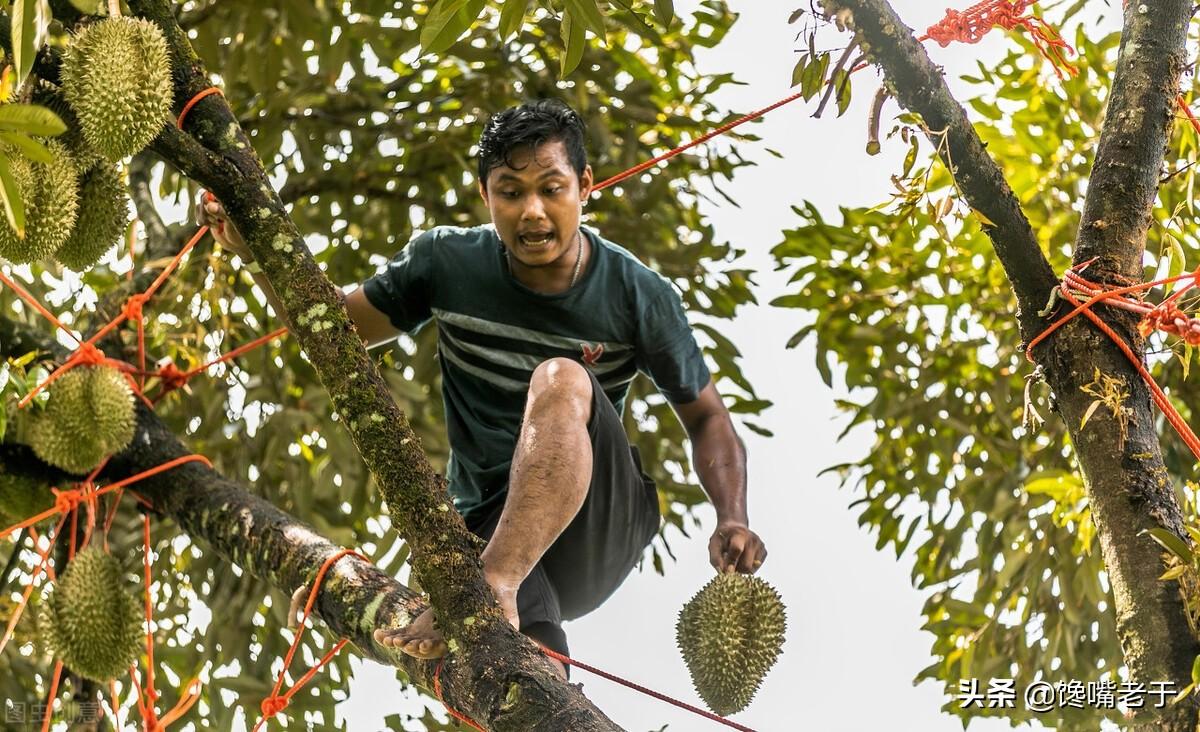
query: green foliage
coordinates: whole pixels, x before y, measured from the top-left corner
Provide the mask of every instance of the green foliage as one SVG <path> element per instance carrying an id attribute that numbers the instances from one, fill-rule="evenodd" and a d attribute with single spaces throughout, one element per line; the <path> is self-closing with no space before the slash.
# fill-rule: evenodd
<path id="1" fill-rule="evenodd" d="M 714 0 L 658 31 L 644 8 L 608 7 L 605 17 L 609 48 L 588 34 L 574 73 L 559 81 L 565 53 L 558 42 L 562 13 L 537 2 L 483 8 L 476 23 L 443 54 L 421 54 L 421 32 L 430 4 L 364 0 L 333 4 L 203 1 L 180 4 L 179 16 L 209 69 L 214 73 L 319 262 L 336 284 L 360 283 L 400 250 L 416 231 L 440 224 L 474 225 L 490 219 L 477 193 L 473 148 L 486 116 L 529 98 L 558 95 L 576 107 L 589 126 L 588 156 L 600 179 L 711 130 L 734 116 L 708 99 L 733 78 L 699 74 L 693 65 L 695 50 L 718 44 L 737 16 Z M 358 547 L 383 570 L 405 580 L 407 549 L 394 534 L 356 449 L 332 415 L 329 399 L 293 340 L 284 339 L 210 370 L 158 404 L 157 411 L 191 449 L 335 542 Z M 208 669 L 202 699 L 183 720 L 229 730 L 239 709 L 252 719 L 273 678 L 272 665 L 287 651 L 286 597 L 185 539 L 170 523 L 156 523 L 158 559 L 154 579 L 170 590 L 156 594 L 157 661 L 182 680 Z M 721 185 L 746 162 L 726 144 L 699 148 L 606 191 L 587 204 L 587 223 L 634 252 L 680 287 L 690 311 L 707 317 L 701 343 L 738 417 L 752 418 L 766 406 L 740 372 L 739 353 L 718 327 L 751 299 L 751 273 L 733 262 L 742 252 L 718 240 L 697 209 L 701 177 Z M 203 241 L 146 308 L 146 349 L 151 359 L 169 358 L 186 371 L 278 327 L 241 265 Z M 689 468 L 683 432 L 669 406 L 646 379 L 636 380 L 628 401 L 627 426 L 659 488 L 665 525 L 652 553 L 652 565 L 661 572 L 675 531 L 691 530 L 691 508 L 705 500 Z M 385 377 L 437 469 L 447 458 L 433 327 L 376 353 Z M 84 274 L 65 273 L 52 262 L 35 263 L 24 285 L 82 330 L 102 324 L 93 303 L 123 288 L 128 260 L 108 257 Z M 175 247 L 195 230 L 177 221 L 173 209 L 193 202 L 198 192 L 182 176 L 143 153 L 129 169 L 143 232 L 154 231 L 160 215 Z M 336 702 L 345 697 L 350 655 L 342 653 L 290 706 L 287 714 L 330 729 Z M 32 670 L 43 666 L 9 652 L 0 656 L 0 695 L 21 699 L 44 696 Z M 114 547 L 139 546 L 138 515 L 123 504 L 108 539 Z M 12 292 L 0 289 L 5 316 L 45 325 L 27 309 L 14 312 Z M 307 633 L 300 654 L 322 654 L 331 639 Z M 444 728 L 431 715 L 421 721 L 431 730 Z M 133 354 L 137 336 L 127 328 L 127 345 Z M 140 183 L 151 195 L 135 195 Z"/>
<path id="2" fill-rule="evenodd" d="M 808 204 L 795 208 L 802 222 L 773 250 L 778 262 L 792 271 L 792 291 L 774 304 L 804 311 L 808 322 L 789 345 L 812 338 L 819 372 L 830 385 L 837 365 L 851 396 L 838 404 L 849 418 L 845 430 L 869 430 L 876 437 L 871 451 L 859 460 L 831 468 L 855 491 L 859 522 L 877 533 L 877 546 L 913 558 L 912 578 L 917 587 L 931 590 L 924 611 L 936 661 L 916 676 L 942 682 L 950 699 L 944 710 L 962 716 L 1003 715 L 1014 721 L 1034 720 L 1064 730 L 1097 729 L 1104 710 L 1063 708 L 1037 716 L 1024 709 L 963 709 L 953 699 L 959 679 L 1015 678 L 1018 690 L 1035 680 L 1114 680 L 1123 660 L 1113 618 L 1113 602 L 1094 539 L 1094 528 L 1063 425 L 1057 420 L 1040 423 L 1046 391 L 1020 348 L 1014 298 L 977 214 L 960 201 L 951 179 L 913 116 L 904 114 L 883 144 L 910 146 L 891 201 L 874 208 L 845 208 L 830 222 Z M 1081 30 L 1074 39 L 1081 69 L 1079 77 L 1057 82 L 1022 35 L 1009 36 L 1023 47 L 966 79 L 974 91 L 965 102 L 981 138 L 1003 169 L 1056 272 L 1067 267 L 1115 60 L 1118 36 L 1088 37 Z M 1164 231 L 1170 228 L 1190 260 L 1198 243 L 1170 213 L 1185 200 L 1189 175 L 1179 175 L 1165 187 L 1150 250 L 1167 241 Z M 1181 168 L 1196 155 L 1189 132 L 1168 162 Z M 1192 463 L 1170 457 L 1176 469 Z"/>

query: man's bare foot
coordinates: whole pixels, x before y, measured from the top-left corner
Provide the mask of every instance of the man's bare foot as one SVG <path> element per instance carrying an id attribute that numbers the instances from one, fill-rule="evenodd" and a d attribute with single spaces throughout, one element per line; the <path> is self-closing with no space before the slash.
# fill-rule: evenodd
<path id="1" fill-rule="evenodd" d="M 434 621 L 432 609 L 427 609 L 410 624 L 403 628 L 391 630 L 377 629 L 374 633 L 374 640 L 383 647 L 396 648 L 413 657 L 424 659 L 438 658 L 446 654 L 447 648 L 446 644 Z M 517 586 L 506 583 L 488 581 L 506 618 L 514 628 L 519 630 L 520 625 L 516 602 Z"/>

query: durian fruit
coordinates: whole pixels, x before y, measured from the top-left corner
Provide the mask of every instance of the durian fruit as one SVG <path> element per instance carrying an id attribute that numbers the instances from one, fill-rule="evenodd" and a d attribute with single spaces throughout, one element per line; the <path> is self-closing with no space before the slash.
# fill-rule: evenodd
<path id="1" fill-rule="evenodd" d="M 54 496 L 46 483 L 32 476 L 13 471 L 0 464 L 0 530 L 19 523 L 40 513 L 53 506 Z"/>
<path id="2" fill-rule="evenodd" d="M 124 674 L 139 655 L 143 636 L 142 606 L 128 588 L 119 560 L 97 548 L 89 547 L 75 556 L 68 565 L 66 570 L 51 587 L 41 606 L 38 625 L 42 639 L 50 653 L 60 660 L 72 671 L 95 681 L 105 681 Z"/>
<path id="3" fill-rule="evenodd" d="M 79 187 L 79 212 L 77 221 L 71 235 L 56 254 L 56 258 L 67 267 L 78 271 L 86 269 L 96 263 L 120 238 L 128 222 L 128 200 L 118 171 L 112 163 L 99 162 L 81 176 Z"/>
<path id="4" fill-rule="evenodd" d="M 677 642 L 698 693 L 713 712 L 722 715 L 733 714 L 745 708 L 781 652 L 786 627 L 785 608 L 778 593 L 766 582 L 754 576 L 733 573 L 717 575 L 681 609 L 676 628 Z"/>
<path id="5" fill-rule="evenodd" d="M 57 140 L 44 141 L 52 156 L 50 163 L 35 163 L 12 151 L 0 151 L 8 160 L 12 174 L 25 208 L 25 238 L 20 239 L 4 217 L 0 216 L 0 256 L 14 263 L 24 263 L 52 256 L 69 237 L 77 220 L 78 208 L 77 194 L 78 176 L 74 162 L 68 150 Z"/>
<path id="6" fill-rule="evenodd" d="M 121 372 L 109 366 L 80 366 L 70 370 L 48 387 L 49 399 L 43 412 L 36 419 L 30 431 L 30 445 L 39 459 L 72 473 L 80 474 L 90 471 L 106 457 L 127 447 L 133 436 L 136 421 L 132 390 Z"/>
<path id="7" fill-rule="evenodd" d="M 66 131 L 54 139 L 65 145 L 74 160 L 77 170 L 84 171 L 102 159 L 96 151 L 89 147 L 83 137 L 79 121 L 63 92 L 56 87 L 41 81 L 34 88 L 32 95 L 32 102 L 47 108 L 56 114 L 67 127 Z"/>
<path id="8" fill-rule="evenodd" d="M 78 119 L 87 144 L 107 160 L 115 162 L 140 151 L 154 139 L 168 119 L 172 102 L 172 82 L 168 48 L 165 38 L 157 25 L 149 20 L 119 16 L 93 23 L 79 32 L 67 47 L 61 71 L 64 92 Z"/>

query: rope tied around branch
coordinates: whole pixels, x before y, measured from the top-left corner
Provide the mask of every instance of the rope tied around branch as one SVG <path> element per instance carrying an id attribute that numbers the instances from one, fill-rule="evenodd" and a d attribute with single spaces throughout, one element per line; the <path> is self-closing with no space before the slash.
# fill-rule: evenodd
<path id="1" fill-rule="evenodd" d="M 1067 75 L 1074 76 L 1079 70 L 1067 60 L 1067 56 L 1076 54 L 1075 49 L 1063 39 L 1058 32 L 1041 18 L 1028 12 L 1038 0 L 983 0 L 964 10 L 948 9 L 944 18 L 927 29 L 925 35 L 920 40 L 933 40 L 944 48 L 955 42 L 972 44 L 980 42 L 993 28 L 999 27 L 1009 31 L 1019 28 L 1027 30 L 1039 52 L 1049 61 L 1060 79 Z"/>

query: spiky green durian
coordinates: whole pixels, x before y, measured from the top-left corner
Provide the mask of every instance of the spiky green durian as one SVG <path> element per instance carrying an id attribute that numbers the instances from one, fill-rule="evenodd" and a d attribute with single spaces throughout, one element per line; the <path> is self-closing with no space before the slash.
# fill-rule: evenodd
<path id="1" fill-rule="evenodd" d="M 77 169 L 81 171 L 90 167 L 101 159 L 98 153 L 87 145 L 83 137 L 79 121 L 63 92 L 56 87 L 41 81 L 34 88 L 32 95 L 32 102 L 47 108 L 56 114 L 67 127 L 66 131 L 54 139 L 64 145 L 71 154 Z"/>
<path id="2" fill-rule="evenodd" d="M 109 366 L 74 367 L 48 387 L 49 399 L 43 412 L 36 419 L 30 431 L 30 444 L 37 456 L 45 462 L 73 473 L 85 473 L 100 463 L 104 458 L 125 448 L 132 439 L 136 420 L 132 390 L 121 372 Z"/>
<path id="3" fill-rule="evenodd" d="M 785 608 L 777 592 L 766 582 L 756 577 L 739 574 L 721 574 L 708 583 L 681 610 L 677 624 L 677 642 L 699 695 L 714 712 L 723 715 L 736 713 L 747 706 L 781 651 L 786 627 Z"/>
<path id="4" fill-rule="evenodd" d="M 77 554 L 44 598 L 39 615 L 39 631 L 48 650 L 71 670 L 87 678 L 104 681 L 126 673 L 139 654 L 143 630 L 142 610 L 136 597 L 128 591 L 126 581 L 118 560 L 93 546 Z"/>
<path id="5" fill-rule="evenodd" d="M 8 161 L 12 175 L 24 206 L 25 216 L 25 238 L 20 239 L 4 217 L 0 217 L 0 256 L 14 263 L 24 263 L 52 256 L 69 237 L 77 219 L 78 205 L 77 197 L 78 175 L 72 158 L 65 146 L 54 140 L 44 141 L 52 156 L 50 163 L 36 163 L 11 150 L 0 151 Z"/>
<path id="6" fill-rule="evenodd" d="M 169 117 L 172 100 L 172 81 L 167 43 L 159 27 L 151 21 L 121 16 L 108 18 L 87 26 L 72 39 L 64 56 L 61 75 L 65 94 L 79 120 L 87 145 L 113 163 L 140 151 L 156 136 Z"/>
<path id="7" fill-rule="evenodd" d="M 0 465 L 0 530 L 15 525 L 44 511 L 54 505 L 54 496 L 46 483 L 33 476 L 10 470 Z"/>
<path id="8" fill-rule="evenodd" d="M 100 162 L 92 167 L 81 177 L 79 187 L 79 214 L 72 234 L 58 251 L 56 257 L 60 262 L 74 270 L 87 269 L 98 261 L 120 238 L 128 222 L 128 200 L 116 166 L 109 163 Z"/>

